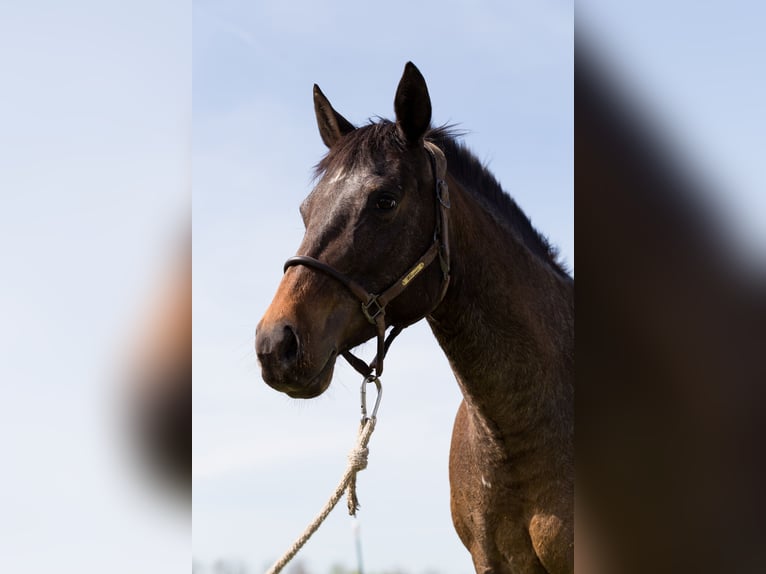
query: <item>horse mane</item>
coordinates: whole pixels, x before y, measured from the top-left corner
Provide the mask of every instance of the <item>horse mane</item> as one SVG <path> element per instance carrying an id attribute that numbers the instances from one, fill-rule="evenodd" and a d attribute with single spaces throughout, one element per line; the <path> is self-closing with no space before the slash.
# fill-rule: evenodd
<path id="1" fill-rule="evenodd" d="M 548 239 L 533 227 L 530 220 L 510 195 L 506 193 L 487 167 L 458 139 L 464 134 L 452 124 L 429 129 L 424 138 L 435 144 L 444 152 L 451 175 L 489 211 L 497 216 L 498 221 L 519 236 L 527 247 L 551 266 L 554 271 L 568 278 L 570 273 L 559 259 L 558 249 L 550 243 Z M 319 161 L 314 170 L 314 179 L 319 177 L 336 164 L 350 169 L 376 156 L 378 152 L 392 147 L 402 150 L 406 148 L 406 144 L 399 135 L 394 122 L 378 118 L 348 134 Z"/>
<path id="2" fill-rule="evenodd" d="M 455 125 L 444 125 L 430 130 L 426 135 L 426 139 L 437 145 L 445 154 L 450 173 L 471 193 L 476 197 L 492 212 L 499 216 L 519 235 L 527 247 L 549 264 L 557 273 L 569 277 L 569 273 L 559 258 L 559 251 L 548 239 L 532 226 L 531 221 L 510 195 L 503 190 L 500 184 L 489 170 L 458 138 L 462 136 L 463 132 L 455 129 Z"/>

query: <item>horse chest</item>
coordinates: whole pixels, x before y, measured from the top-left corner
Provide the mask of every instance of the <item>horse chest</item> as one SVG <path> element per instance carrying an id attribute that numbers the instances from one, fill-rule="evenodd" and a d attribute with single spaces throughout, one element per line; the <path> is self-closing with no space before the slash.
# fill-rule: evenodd
<path id="1" fill-rule="evenodd" d="M 566 536 L 555 510 L 541 509 L 550 489 L 550 481 L 540 474 L 533 458 L 509 456 L 497 439 L 471 415 L 464 401 L 460 407 L 455 421 L 450 456 L 451 510 L 455 527 L 461 540 L 471 553 L 477 572 L 537 573 L 552 572 L 568 572 L 567 559 L 559 560 L 559 547 L 566 545 L 562 541 Z M 556 564 L 552 569 L 548 558 L 553 552 Z"/>

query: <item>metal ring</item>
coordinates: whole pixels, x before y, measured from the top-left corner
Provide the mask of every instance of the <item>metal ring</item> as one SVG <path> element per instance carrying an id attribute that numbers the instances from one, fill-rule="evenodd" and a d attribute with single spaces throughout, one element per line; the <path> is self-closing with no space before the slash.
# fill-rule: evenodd
<path id="1" fill-rule="evenodd" d="M 364 380 L 361 386 L 360 397 L 361 395 L 361 403 L 362 421 L 376 418 L 377 412 L 380 404 L 382 393 L 382 387 L 379 377 L 372 375 L 368 375 Z M 369 383 L 374 383 L 377 389 L 377 395 L 371 416 L 368 417 L 366 401 L 366 388 Z"/>

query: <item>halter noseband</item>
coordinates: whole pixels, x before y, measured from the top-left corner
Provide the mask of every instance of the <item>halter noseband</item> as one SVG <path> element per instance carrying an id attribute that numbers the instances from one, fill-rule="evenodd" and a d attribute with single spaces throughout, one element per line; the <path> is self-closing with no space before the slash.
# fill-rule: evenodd
<path id="1" fill-rule="evenodd" d="M 434 311 L 444 298 L 450 279 L 450 258 L 448 220 L 448 211 L 450 207 L 449 192 L 445 179 L 439 175 L 435 153 L 427 142 L 426 149 L 428 153 L 435 183 L 436 207 L 436 220 L 433 243 L 414 265 L 394 283 L 380 294 L 370 293 L 357 282 L 328 265 L 312 257 L 301 255 L 289 258 L 284 265 L 284 271 L 293 266 L 303 265 L 325 273 L 346 286 L 361 302 L 361 309 L 367 321 L 377 327 L 377 354 L 369 365 L 349 351 L 345 351 L 341 354 L 353 367 L 365 377 L 369 377 L 374 369 L 376 378 L 383 373 L 383 360 L 392 340 L 408 325 L 394 326 L 386 339 L 385 308 L 395 298 L 402 293 L 415 277 L 432 263 L 438 256 L 442 272 L 442 285 L 439 297 L 431 310 L 425 313 L 423 317 Z M 446 178 L 446 162 L 444 168 Z"/>

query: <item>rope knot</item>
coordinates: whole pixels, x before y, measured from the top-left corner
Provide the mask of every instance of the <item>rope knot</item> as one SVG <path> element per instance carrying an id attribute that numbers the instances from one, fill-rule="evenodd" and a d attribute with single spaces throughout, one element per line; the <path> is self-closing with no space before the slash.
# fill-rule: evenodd
<path id="1" fill-rule="evenodd" d="M 376 421 L 375 416 L 361 420 L 357 442 L 348 457 L 349 464 L 340 483 L 324 507 L 302 534 L 279 560 L 268 570 L 267 574 L 278 574 L 303 546 L 325 519 L 345 492 L 347 496 L 347 505 L 349 513 L 354 517 L 359 508 L 359 504 L 356 492 L 356 474 L 367 467 L 369 451 L 367 445 L 375 426 Z"/>
<path id="2" fill-rule="evenodd" d="M 349 464 L 351 468 L 354 472 L 358 472 L 367 468 L 368 462 L 369 448 L 359 445 L 351 451 L 348 456 Z"/>

